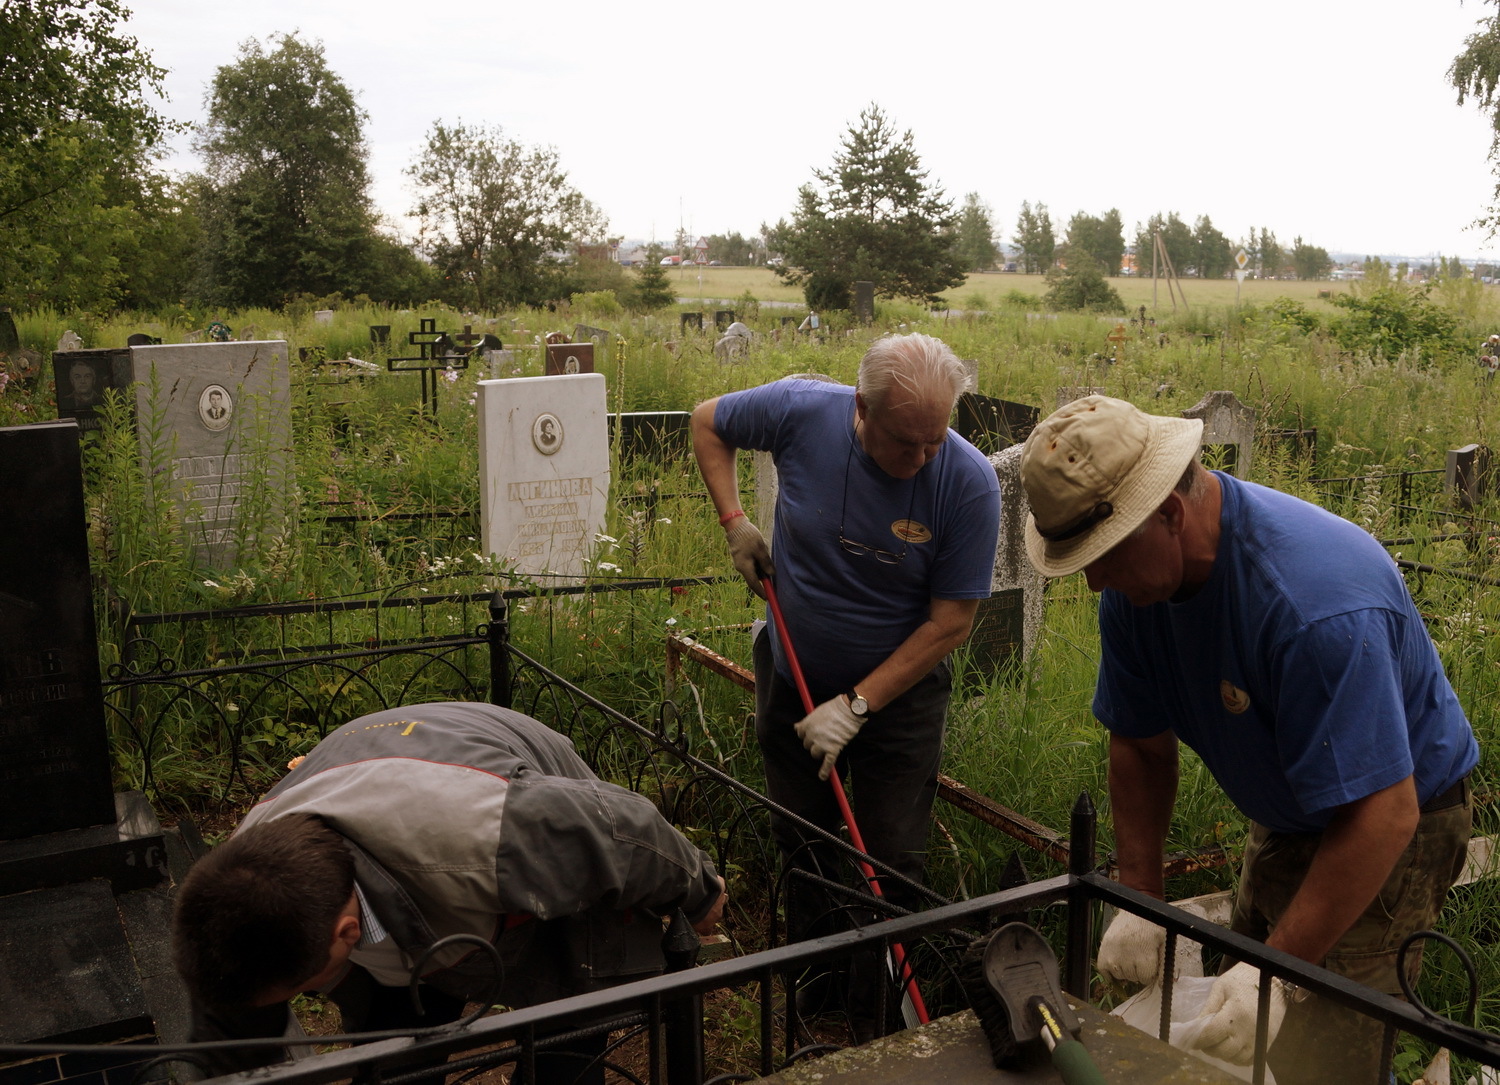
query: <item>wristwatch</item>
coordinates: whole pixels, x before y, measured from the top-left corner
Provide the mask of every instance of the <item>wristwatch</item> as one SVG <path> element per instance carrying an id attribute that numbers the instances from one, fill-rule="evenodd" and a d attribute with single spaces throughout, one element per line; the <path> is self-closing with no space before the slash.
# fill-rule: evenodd
<path id="1" fill-rule="evenodd" d="M 869 713 L 869 706 L 867 700 L 852 688 L 847 694 L 848 703 L 850 709 L 853 714 L 861 718 L 866 717 Z"/>

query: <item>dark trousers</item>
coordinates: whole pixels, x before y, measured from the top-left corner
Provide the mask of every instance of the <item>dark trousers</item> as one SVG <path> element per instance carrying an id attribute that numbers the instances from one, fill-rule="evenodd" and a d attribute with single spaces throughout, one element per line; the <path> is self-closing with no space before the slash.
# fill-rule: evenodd
<path id="1" fill-rule="evenodd" d="M 952 676 L 946 659 L 911 689 L 869 719 L 841 754 L 837 770 L 851 790 L 851 808 L 869 854 L 912 880 L 920 881 L 924 871 L 931 808 L 935 797 Z M 820 764 L 803 746 L 793 727 L 806 716 L 798 690 L 775 671 L 769 629 L 761 629 L 754 646 L 757 736 L 764 758 L 768 798 L 811 823 L 837 835 L 842 820 L 831 784 L 816 777 Z M 811 839 L 784 817 L 772 816 L 772 831 L 784 858 L 797 867 L 837 881 L 851 881 L 851 865 L 825 844 Z M 788 906 L 788 937 L 793 941 L 830 933 L 848 927 L 846 902 L 831 900 L 827 894 L 798 887 L 794 879 Z M 918 904 L 911 891 L 886 879 L 881 889 L 892 902 L 909 908 Z"/>

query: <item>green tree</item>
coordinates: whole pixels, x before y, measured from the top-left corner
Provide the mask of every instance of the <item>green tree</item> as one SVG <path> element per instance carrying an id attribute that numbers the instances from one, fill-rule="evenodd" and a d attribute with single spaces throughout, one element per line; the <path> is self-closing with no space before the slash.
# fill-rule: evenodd
<path id="1" fill-rule="evenodd" d="M 1125 246 L 1122 221 L 1118 209 L 1112 208 L 1101 216 L 1088 215 L 1081 212 L 1073 215 L 1069 222 L 1065 244 L 1067 257 L 1070 263 L 1080 255 L 1089 259 L 1105 274 L 1118 275 L 1121 268 Z"/>
<path id="2" fill-rule="evenodd" d="M 1332 261 L 1326 249 L 1306 244 L 1299 235 L 1294 240 L 1290 260 L 1293 269 L 1298 279 L 1311 280 L 1320 278 L 1332 268 Z"/>
<path id="3" fill-rule="evenodd" d="M 848 308 L 851 282 L 869 280 L 880 297 L 909 297 L 935 303 L 941 291 L 964 281 L 963 263 L 952 247 L 951 230 L 957 219 L 941 188 L 929 182 L 910 132 L 898 133 L 882 110 L 874 103 L 862 110 L 858 123 L 847 128 L 830 169 L 814 171 L 815 182 L 801 187 L 791 222 L 779 222 L 767 244 L 783 254 L 785 262 L 774 270 L 785 281 L 802 286 L 810 307 Z"/>
<path id="4" fill-rule="evenodd" d="M 718 261 L 725 265 L 734 266 L 753 266 L 765 263 L 766 251 L 764 239 L 755 235 L 746 239 L 737 230 L 726 235 L 712 234 L 706 236 L 708 247 L 708 259 Z"/>
<path id="5" fill-rule="evenodd" d="M 646 250 L 646 258 L 638 268 L 634 269 L 633 280 L 627 301 L 631 308 L 645 312 L 655 311 L 671 304 L 675 299 L 675 292 L 671 286 L 666 269 L 659 264 L 664 250 L 658 245 L 652 244 Z"/>
<path id="6" fill-rule="evenodd" d="M 955 250 L 965 268 L 970 271 L 986 271 L 994 267 L 998 254 L 994 238 L 991 209 L 980 197 L 977 192 L 969 192 L 964 198 L 953 233 Z"/>
<path id="7" fill-rule="evenodd" d="M 1224 278 L 1233 267 L 1233 252 L 1228 238 L 1213 225 L 1208 215 L 1198 217 L 1193 231 L 1194 249 L 1194 267 L 1199 278 Z"/>
<path id="8" fill-rule="evenodd" d="M 205 301 L 231 306 L 275 306 L 297 293 L 350 295 L 367 291 L 366 270 L 374 238 L 363 127 L 366 117 L 345 82 L 328 67 L 321 42 L 307 43 L 295 35 L 272 36 L 265 47 L 253 39 L 241 44 L 236 62 L 218 68 L 208 95 L 208 116 L 194 143 L 204 160 L 208 182 L 200 211 L 204 229 L 200 288 Z"/>
<path id="9" fill-rule="evenodd" d="M 414 213 L 421 222 L 420 246 L 444 278 L 446 296 L 454 303 L 486 311 L 513 305 L 539 305 L 571 294 L 568 266 L 575 245 L 602 241 L 608 225 L 602 213 L 569 183 L 554 148 L 528 146 L 506 137 L 499 126 L 446 125 L 440 121 L 434 123 L 419 160 L 406 170 L 418 198 Z"/>
<path id="10" fill-rule="evenodd" d="M 1026 273 L 1038 273 L 1048 271 L 1055 259 L 1056 245 L 1052 221 L 1046 205 L 1040 202 L 1033 208 L 1024 200 L 1016 223 L 1016 234 L 1011 243 L 1017 248 L 1022 268 Z"/>
<path id="11" fill-rule="evenodd" d="M 153 168 L 158 147 L 172 126 L 148 102 L 149 93 L 161 94 L 164 73 L 134 39 L 120 32 L 129 11 L 117 0 L 5 0 L 0 7 L 0 222 L 0 301 L 17 305 L 44 303 L 65 307 L 108 308 L 134 288 L 128 278 L 144 259 L 133 240 L 173 224 L 174 191 Z"/>
<path id="12" fill-rule="evenodd" d="M 1144 226 L 1138 226 L 1135 245 L 1137 265 L 1141 275 L 1149 275 L 1153 265 L 1154 237 L 1160 232 L 1163 245 L 1177 275 L 1186 277 L 1196 265 L 1196 242 L 1191 228 L 1174 212 L 1170 212 L 1165 216 L 1159 213 L 1153 215 Z M 1164 276 L 1167 270 L 1158 262 L 1157 273 Z"/>
<path id="13" fill-rule="evenodd" d="M 1091 310 L 1103 312 L 1120 313 L 1124 311 L 1124 304 L 1115 288 L 1107 281 L 1099 265 L 1084 253 L 1070 255 L 1067 268 L 1053 267 L 1046 274 L 1047 288 L 1043 300 L 1048 307 L 1055 310 Z"/>
<path id="14" fill-rule="evenodd" d="M 1273 279 L 1282 274 L 1285 266 L 1285 254 L 1278 242 L 1274 233 L 1262 226 L 1257 237 L 1254 227 L 1251 232 L 1252 236 L 1251 255 L 1257 271 L 1257 277 Z"/>
<path id="15" fill-rule="evenodd" d="M 1449 80 L 1456 90 L 1458 103 L 1462 105 L 1471 97 L 1479 108 L 1487 114 L 1493 133 L 1489 156 L 1500 177 L 1500 94 L 1496 93 L 1500 85 L 1500 0 L 1488 0 L 1498 9 L 1481 19 L 1475 32 L 1466 39 L 1464 49 L 1456 56 L 1447 73 Z M 1500 181 L 1496 183 L 1493 206 L 1477 221 L 1489 229 L 1491 237 L 1500 226 Z"/>

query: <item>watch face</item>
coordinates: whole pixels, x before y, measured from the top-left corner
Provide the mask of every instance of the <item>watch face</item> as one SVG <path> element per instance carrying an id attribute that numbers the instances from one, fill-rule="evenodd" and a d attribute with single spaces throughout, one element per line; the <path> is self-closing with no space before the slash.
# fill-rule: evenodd
<path id="1" fill-rule="evenodd" d="M 868 703 L 864 697 L 857 695 L 852 695 L 849 701 L 850 709 L 857 715 L 866 715 L 868 712 Z"/>

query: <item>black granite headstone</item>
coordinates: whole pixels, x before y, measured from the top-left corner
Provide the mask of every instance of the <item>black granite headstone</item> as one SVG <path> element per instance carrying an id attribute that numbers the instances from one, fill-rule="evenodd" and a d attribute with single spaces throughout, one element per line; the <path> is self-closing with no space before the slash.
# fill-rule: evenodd
<path id="1" fill-rule="evenodd" d="M 978 672 L 978 681 L 988 681 L 996 676 L 1013 660 L 1018 660 L 1023 649 L 1024 629 L 1023 588 L 1009 588 L 993 592 L 990 598 L 979 602 L 972 631 L 966 643 L 968 668 Z"/>
<path id="2" fill-rule="evenodd" d="M 685 457 L 691 451 L 690 411 L 662 411 L 658 412 L 626 412 L 609 415 L 609 434 L 616 445 L 620 459 L 647 458 L 663 461 Z"/>
<path id="3" fill-rule="evenodd" d="M 131 349 L 120 349 L 55 352 L 52 356 L 54 376 L 54 394 L 60 419 L 74 418 L 82 431 L 98 430 L 101 426 L 99 411 L 104 402 L 106 390 L 127 391 L 133 380 L 133 366 Z"/>
<path id="4" fill-rule="evenodd" d="M 875 312 L 875 304 L 874 283 L 870 281 L 855 281 L 853 285 L 855 317 L 862 323 L 868 324 L 874 322 Z"/>
<path id="5" fill-rule="evenodd" d="M 966 392 L 958 399 L 954 430 L 981 451 L 991 455 L 1015 444 L 1023 442 L 1040 419 L 1039 408 L 1027 405 Z"/>
<path id="6" fill-rule="evenodd" d="M 700 311 L 684 312 L 680 314 L 680 330 L 686 331 L 690 328 L 694 330 L 701 331 L 703 327 L 703 313 Z"/>
<path id="7" fill-rule="evenodd" d="M 160 337 L 152 336 L 146 333 L 133 333 L 127 337 L 126 343 L 127 347 L 157 345 L 161 345 L 162 341 Z"/>
<path id="8" fill-rule="evenodd" d="M 0 520 L 11 526 L 0 534 L 0 841 L 112 823 L 116 817 L 105 724 L 91 586 L 78 426 L 70 421 L 0 428 L 0 462 L 11 466 L 0 474 Z"/>
<path id="9" fill-rule="evenodd" d="M 9 307 L 0 307 L 0 355 L 13 354 L 19 350 L 20 344 L 18 330 Z"/>
<path id="10" fill-rule="evenodd" d="M 369 327 L 371 344 L 377 347 L 384 347 L 388 346 L 391 327 L 387 325 L 373 325 Z"/>

